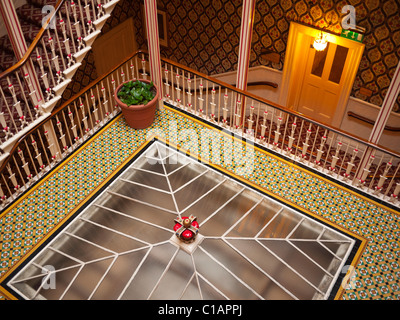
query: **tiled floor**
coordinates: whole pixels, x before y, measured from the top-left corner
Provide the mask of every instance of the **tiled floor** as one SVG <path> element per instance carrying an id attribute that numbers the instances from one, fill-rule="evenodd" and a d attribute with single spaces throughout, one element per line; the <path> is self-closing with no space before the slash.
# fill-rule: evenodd
<path id="1" fill-rule="evenodd" d="M 400 295 L 399 279 L 400 271 L 399 261 L 400 253 L 399 243 L 400 231 L 399 212 L 383 206 L 329 181 L 321 177 L 274 155 L 257 148 L 246 149 L 245 145 L 229 136 L 171 109 L 167 106 L 163 111 L 159 112 L 152 127 L 148 129 L 135 131 L 129 128 L 122 117 L 119 117 L 99 133 L 82 148 L 78 150 L 19 200 L 10 210 L 0 213 L 1 247 L 0 276 L 4 276 L 34 245 L 46 238 L 46 234 L 66 217 L 71 210 L 93 190 L 150 136 L 155 134 L 199 155 L 203 158 L 209 158 L 214 163 L 262 187 L 267 191 L 292 203 L 360 235 L 368 240 L 367 246 L 355 271 L 355 276 L 350 279 L 350 286 L 343 295 L 344 300 L 379 299 L 398 299 Z M 199 137 L 209 137 L 215 148 L 205 149 Z M 217 154 L 217 146 L 223 146 Z M 0 293 L 2 299 L 7 298 Z"/>

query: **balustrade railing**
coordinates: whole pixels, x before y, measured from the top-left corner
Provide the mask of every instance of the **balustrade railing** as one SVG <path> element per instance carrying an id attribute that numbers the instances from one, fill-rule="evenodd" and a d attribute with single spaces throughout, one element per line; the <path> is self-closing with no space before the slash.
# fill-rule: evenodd
<path id="1" fill-rule="evenodd" d="M 165 102 L 206 121 L 213 125 L 234 133 L 289 160 L 316 171 L 334 180 L 361 190 L 369 195 L 396 207 L 400 206 L 398 199 L 400 188 L 400 155 L 396 153 L 331 127 L 319 123 L 283 107 L 271 103 L 262 98 L 236 88 L 223 82 L 190 69 L 167 59 L 162 59 L 163 67 L 163 98 Z M 51 117 L 43 121 L 21 138 L 0 168 L 0 199 L 5 207 L 61 160 L 74 150 L 120 111 L 113 100 L 113 93 L 116 87 L 125 80 L 147 78 L 149 67 L 146 53 L 139 51 L 111 72 L 100 78 L 76 96 L 52 112 Z"/>
<path id="2" fill-rule="evenodd" d="M 64 0 L 58 2 L 56 6 L 48 16 L 47 22 L 43 26 L 21 61 L 9 69 L 0 74 L 0 143 L 3 147 L 12 137 L 21 132 L 42 115 L 50 113 L 61 97 L 61 94 L 68 84 L 86 54 L 90 49 L 92 43 L 97 36 L 118 0 Z"/>
<path id="3" fill-rule="evenodd" d="M 142 75 L 137 73 L 143 60 L 135 56 L 99 79 L 74 97 L 53 111 L 50 116 L 25 134 L 15 145 L 10 154 L 0 167 L 0 194 L 1 206 L 5 207 L 19 196 L 62 160 L 100 129 L 117 114 L 121 111 L 114 101 L 113 94 L 118 84 L 126 80 L 146 76 L 146 71 L 142 71 Z"/>
<path id="4" fill-rule="evenodd" d="M 163 59 L 164 79 L 164 100 L 169 103 L 185 111 L 193 114 L 215 125 L 228 130 L 301 165 L 306 166 L 339 182 L 363 191 L 369 195 L 399 207 L 400 177 L 400 155 L 396 153 L 337 129 L 320 123 L 284 107 L 269 102 L 264 99 L 238 89 L 178 64 L 170 60 Z"/>

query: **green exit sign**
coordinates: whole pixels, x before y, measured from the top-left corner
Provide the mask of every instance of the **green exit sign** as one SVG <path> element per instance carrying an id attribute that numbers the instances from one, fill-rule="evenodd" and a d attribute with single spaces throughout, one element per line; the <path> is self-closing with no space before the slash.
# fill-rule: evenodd
<path id="1" fill-rule="evenodd" d="M 364 37 L 364 35 L 350 30 L 342 29 L 341 36 L 342 37 L 356 41 L 361 42 L 363 41 Z"/>

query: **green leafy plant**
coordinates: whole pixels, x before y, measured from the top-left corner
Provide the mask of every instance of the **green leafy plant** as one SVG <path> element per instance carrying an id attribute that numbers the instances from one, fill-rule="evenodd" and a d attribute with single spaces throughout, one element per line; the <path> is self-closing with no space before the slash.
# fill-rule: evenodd
<path id="1" fill-rule="evenodd" d="M 153 82 L 149 83 L 145 83 L 138 80 L 134 81 L 130 81 L 124 84 L 121 88 L 117 94 L 118 98 L 124 103 L 128 106 L 133 105 L 145 105 L 155 97 L 155 91 Z"/>

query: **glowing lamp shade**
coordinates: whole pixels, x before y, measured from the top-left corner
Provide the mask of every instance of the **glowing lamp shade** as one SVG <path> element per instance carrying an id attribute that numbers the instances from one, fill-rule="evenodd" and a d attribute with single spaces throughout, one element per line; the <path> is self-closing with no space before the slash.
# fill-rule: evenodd
<path id="1" fill-rule="evenodd" d="M 327 46 L 327 42 L 323 33 L 321 31 L 317 36 L 314 41 L 313 46 L 317 51 L 323 51 Z"/>

